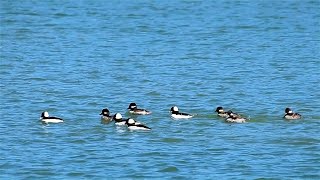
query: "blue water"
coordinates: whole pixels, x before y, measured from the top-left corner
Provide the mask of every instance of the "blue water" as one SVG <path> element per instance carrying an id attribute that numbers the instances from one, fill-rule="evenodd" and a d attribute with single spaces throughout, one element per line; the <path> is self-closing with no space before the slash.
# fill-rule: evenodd
<path id="1" fill-rule="evenodd" d="M 217 179 L 320 179 L 320 100 L 320 0 L 256 1 L 185 1 L 148 1 L 144 0 L 132 1 L 21 1 L 1 0 L 0 5 L 1 50 L 0 59 L 1 96 L 0 123 L 0 179 Z M 139 107 L 151 110 L 153 115 L 133 117 L 152 128 L 151 132 L 132 132 L 124 128 L 118 128 L 111 124 L 101 124 L 99 114 L 103 108 L 108 108 L 113 113 L 120 112 L 126 117 L 130 116 L 126 110 L 130 102 L 136 102 Z M 227 124 L 213 113 L 217 106 L 222 106 L 251 118 L 246 124 Z M 176 104 L 181 111 L 198 114 L 191 121 L 172 120 L 169 115 L 169 109 Z M 66 121 L 62 124 L 42 125 L 39 121 L 41 112 L 47 110 L 51 115 L 61 117 Z M 302 114 L 303 119 L 296 121 L 286 121 L 282 119 L 286 106 Z"/>

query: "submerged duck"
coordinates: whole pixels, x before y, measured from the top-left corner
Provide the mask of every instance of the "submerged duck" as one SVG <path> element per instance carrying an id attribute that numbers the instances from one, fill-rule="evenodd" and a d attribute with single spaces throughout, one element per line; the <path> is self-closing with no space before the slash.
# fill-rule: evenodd
<path id="1" fill-rule="evenodd" d="M 228 116 L 225 120 L 226 122 L 231 123 L 244 123 L 248 120 L 245 118 L 244 118 L 237 114 L 232 112 L 233 111 L 228 111 Z"/>
<path id="2" fill-rule="evenodd" d="M 184 119 L 193 118 L 191 117 L 195 116 L 190 114 L 184 113 L 179 112 L 179 110 L 177 106 L 173 106 L 170 110 L 171 114 L 171 117 L 175 119 Z"/>
<path id="3" fill-rule="evenodd" d="M 149 111 L 145 109 L 141 109 L 137 108 L 137 107 L 136 103 L 130 103 L 128 108 L 130 113 L 132 114 L 141 115 L 146 115 L 151 114 L 151 111 Z"/>
<path id="4" fill-rule="evenodd" d="M 106 108 L 104 110 L 103 108 L 100 114 L 101 116 L 101 121 L 104 123 L 108 123 L 112 121 L 113 120 L 113 116 L 110 115 L 110 111 Z"/>
<path id="5" fill-rule="evenodd" d="M 221 117 L 224 117 L 225 118 L 229 116 L 227 111 L 226 113 L 223 108 L 223 107 L 220 106 L 216 108 L 215 112 L 217 112 L 217 115 Z"/>
<path id="6" fill-rule="evenodd" d="M 49 123 L 60 123 L 64 122 L 63 119 L 56 117 L 50 117 L 48 112 L 46 111 L 42 112 L 42 113 L 40 118 L 41 122 L 48 124 Z"/>
<path id="7" fill-rule="evenodd" d="M 128 129 L 133 130 L 150 130 L 152 129 L 148 127 L 143 124 L 140 123 L 135 121 L 134 119 L 130 118 L 128 119 L 127 120 L 125 124 L 127 125 Z"/>
<path id="8" fill-rule="evenodd" d="M 117 125 L 121 126 L 126 124 L 127 119 L 123 119 L 122 115 L 120 113 L 116 113 L 113 117 L 112 120 L 114 120 L 116 125 Z"/>
<path id="9" fill-rule="evenodd" d="M 301 118 L 301 115 L 297 113 L 294 113 L 290 108 L 286 108 L 285 110 L 285 114 L 283 118 L 290 120 L 299 119 Z"/>

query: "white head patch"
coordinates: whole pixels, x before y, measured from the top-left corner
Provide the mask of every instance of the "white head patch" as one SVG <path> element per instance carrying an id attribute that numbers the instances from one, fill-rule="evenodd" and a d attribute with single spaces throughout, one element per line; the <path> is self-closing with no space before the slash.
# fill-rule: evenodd
<path id="1" fill-rule="evenodd" d="M 223 109 L 219 109 L 218 112 L 224 112 L 224 110 Z"/>
<path id="2" fill-rule="evenodd" d="M 173 109 L 175 111 L 179 111 L 179 110 L 177 106 L 174 106 Z"/>
<path id="3" fill-rule="evenodd" d="M 122 119 L 122 115 L 120 113 L 116 113 L 115 118 L 116 119 Z"/>
<path id="4" fill-rule="evenodd" d="M 135 120 L 131 118 L 129 119 L 128 120 L 128 124 L 135 124 Z"/>
<path id="5" fill-rule="evenodd" d="M 289 113 L 293 113 L 293 111 L 291 110 L 289 111 L 287 112 Z"/>
<path id="6" fill-rule="evenodd" d="M 49 114 L 46 110 L 43 115 L 45 116 L 43 117 L 49 117 Z"/>

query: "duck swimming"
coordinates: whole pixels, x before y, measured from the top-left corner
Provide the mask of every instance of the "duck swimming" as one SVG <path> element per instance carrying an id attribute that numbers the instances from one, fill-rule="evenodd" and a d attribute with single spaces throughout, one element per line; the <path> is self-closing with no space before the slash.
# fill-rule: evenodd
<path id="1" fill-rule="evenodd" d="M 116 125 L 121 126 L 125 125 L 127 120 L 128 119 L 123 119 L 122 115 L 120 113 L 116 113 L 113 117 L 113 121 L 114 120 Z"/>
<path id="2" fill-rule="evenodd" d="M 231 110 L 227 111 L 224 111 L 223 107 L 219 106 L 218 108 L 217 106 L 215 113 L 216 111 L 218 116 L 226 118 L 229 117 L 230 113 L 232 113 L 233 117 L 240 117 L 242 116 L 236 113 Z"/>
<path id="3" fill-rule="evenodd" d="M 215 112 L 217 112 L 217 115 L 221 117 L 224 117 L 225 118 L 229 116 L 227 111 L 226 113 L 223 108 L 223 107 L 220 106 L 216 108 Z"/>
<path id="4" fill-rule="evenodd" d="M 195 115 L 193 115 L 186 113 L 179 112 L 179 110 L 177 106 L 173 106 L 170 110 L 171 114 L 171 117 L 175 119 L 188 119 L 193 117 Z"/>
<path id="5" fill-rule="evenodd" d="M 106 108 L 104 110 L 103 108 L 100 114 L 101 116 L 101 122 L 104 123 L 108 123 L 112 121 L 113 120 L 113 116 L 110 115 L 110 111 Z"/>
<path id="6" fill-rule="evenodd" d="M 63 119 L 56 117 L 50 117 L 48 112 L 46 111 L 42 112 L 42 113 L 40 118 L 41 122 L 48 124 L 49 123 L 60 123 L 64 122 Z"/>
<path id="7" fill-rule="evenodd" d="M 233 111 L 228 111 L 228 116 L 225 120 L 226 122 L 231 123 L 244 123 L 248 120 L 245 118 L 244 118 L 237 114 L 232 112 Z"/>
<path id="8" fill-rule="evenodd" d="M 128 108 L 130 113 L 132 114 L 141 115 L 147 115 L 152 113 L 152 112 L 145 109 L 141 109 L 137 108 L 137 107 L 136 103 L 130 103 Z"/>
<path id="9" fill-rule="evenodd" d="M 152 129 L 148 127 L 143 124 L 139 123 L 137 123 L 134 119 L 130 118 L 128 119 L 127 120 L 125 124 L 127 125 L 128 129 L 133 130 L 150 130 Z"/>
<path id="10" fill-rule="evenodd" d="M 294 113 L 290 108 L 286 108 L 285 110 L 285 114 L 283 118 L 287 119 L 288 120 L 300 119 L 301 117 L 301 115 L 297 113 Z"/>

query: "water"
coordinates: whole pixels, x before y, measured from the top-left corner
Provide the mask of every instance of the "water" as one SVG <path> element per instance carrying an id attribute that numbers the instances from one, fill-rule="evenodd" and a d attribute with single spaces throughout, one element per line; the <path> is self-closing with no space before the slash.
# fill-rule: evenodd
<path id="1" fill-rule="evenodd" d="M 137 179 L 215 179 L 219 177 L 226 179 L 320 179 L 320 137 L 319 133 L 320 117 L 319 89 L 320 79 L 320 1 L 181 1 L 16 1 L 2 0 L 0 4 L 1 26 L 1 77 L 0 166 L 0 179 Z M 136 102 L 138 106 L 153 111 L 153 115 L 133 117 L 153 128 L 151 132 L 131 132 L 123 128 L 117 128 L 112 124 L 100 124 L 99 112 L 106 107 L 113 113 L 119 112 L 128 117 L 126 109 L 130 102 Z M 245 124 L 227 124 L 213 113 L 218 105 L 250 117 L 250 121 Z M 181 111 L 198 114 L 194 119 L 185 121 L 171 120 L 168 112 L 172 105 L 177 105 Z M 66 120 L 63 124 L 43 126 L 39 121 L 40 113 L 45 110 Z M 290 122 L 282 119 L 285 107 L 289 107 L 303 115 L 303 120 Z"/>

